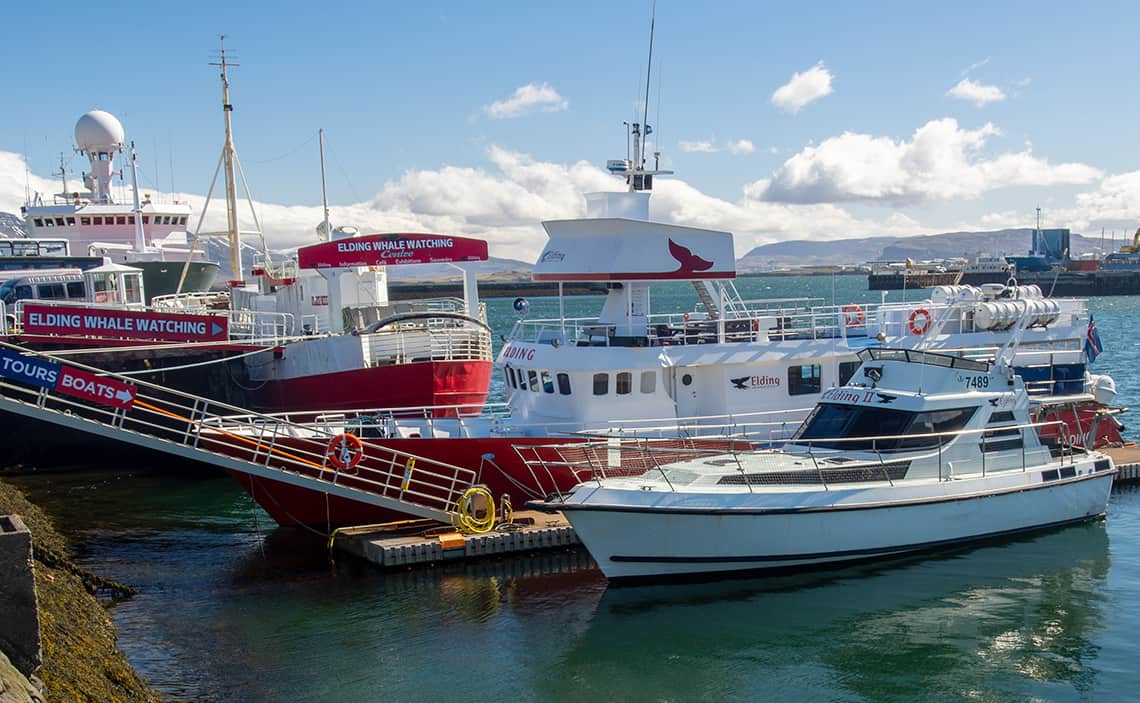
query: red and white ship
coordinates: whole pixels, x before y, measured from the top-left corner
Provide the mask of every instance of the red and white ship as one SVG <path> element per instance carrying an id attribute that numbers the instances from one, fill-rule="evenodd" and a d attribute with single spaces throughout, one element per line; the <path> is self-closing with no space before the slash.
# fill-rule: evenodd
<path id="1" fill-rule="evenodd" d="M 327 413 L 304 425 L 282 424 L 274 445 L 284 447 L 327 438 L 334 455 L 347 436 L 360 443 L 362 468 L 384 448 L 472 470 L 496 497 L 508 495 L 515 504 L 571 488 L 582 479 L 581 466 L 604 471 L 645 470 L 646 464 L 622 465 L 631 455 L 618 447 L 639 438 L 671 439 L 680 447 L 698 443 L 768 445 L 787 439 L 827 389 L 843 385 L 859 365 L 856 352 L 873 346 L 938 351 L 973 359 L 990 359 L 1005 347 L 1034 398 L 1038 413 L 1050 412 L 1066 421 L 1066 436 L 1096 446 L 1120 440 L 1110 404 L 1116 394 L 1110 378 L 1089 376 L 1084 346 L 1090 318 L 1084 300 L 1044 298 L 1035 286 L 940 287 L 925 301 L 876 305 L 813 306 L 797 300 L 743 300 L 733 285 L 735 259 L 732 234 L 648 221 L 648 200 L 652 173 L 625 161 L 610 166 L 628 179 L 629 192 L 587 194 L 587 218 L 542 223 L 550 239 L 535 265 L 534 280 L 557 282 L 603 281 L 610 288 L 597 318 L 520 319 L 506 339 L 497 364 L 506 386 L 507 408 L 445 418 L 429 411 L 408 409 Z M 239 474 L 242 485 L 278 522 L 335 526 L 397 519 L 401 515 L 323 492 L 251 474 Z M 697 305 L 688 313 L 652 313 L 652 284 L 667 281 L 691 281 Z M 571 467 L 554 447 L 600 436 L 610 439 L 614 452 L 597 449 Z M 247 419 L 214 420 L 214 431 L 242 434 Z"/>

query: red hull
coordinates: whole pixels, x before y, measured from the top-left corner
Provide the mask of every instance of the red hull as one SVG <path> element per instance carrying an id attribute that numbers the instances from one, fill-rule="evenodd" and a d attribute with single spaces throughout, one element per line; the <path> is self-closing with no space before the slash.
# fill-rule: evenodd
<path id="1" fill-rule="evenodd" d="M 521 508 L 526 501 L 569 489 L 591 476 L 588 470 L 575 471 L 565 466 L 537 466 L 531 454 L 531 467 L 521 458 L 514 446 L 540 447 L 535 452 L 543 452 L 542 447 L 582 443 L 582 438 L 551 438 L 497 437 L 493 438 L 440 438 L 363 439 L 367 458 L 369 445 L 377 445 L 451 465 L 479 471 L 475 482 L 486 486 L 498 501 L 503 494 L 509 496 L 513 507 Z M 378 523 L 409 518 L 407 515 L 267 479 L 239 474 L 235 476 L 247 492 L 281 525 L 305 524 L 323 528 Z M 640 473 L 648 467 L 633 452 L 622 455 L 623 467 L 627 473 Z M 606 452 L 604 448 L 594 454 L 592 464 L 596 466 L 606 464 Z M 542 456 L 549 462 L 561 462 L 564 456 L 548 449 Z M 707 448 L 729 449 L 729 442 L 701 444 Z M 277 447 L 288 448 L 295 443 L 287 438 L 277 441 Z M 688 441 L 677 440 L 677 446 L 692 446 Z M 622 469 L 607 468 L 608 472 L 616 473 Z M 666 463 L 668 458 L 660 455 L 659 460 Z"/>
<path id="2" fill-rule="evenodd" d="M 470 406 L 474 415 L 486 400 L 493 366 L 491 361 L 481 360 L 422 362 L 388 366 L 379 366 L 348 371 L 314 375 L 269 382 L 256 393 L 256 403 L 260 409 L 275 412 L 288 412 L 328 410 L 339 411 L 366 408 L 412 408 L 442 406 Z"/>

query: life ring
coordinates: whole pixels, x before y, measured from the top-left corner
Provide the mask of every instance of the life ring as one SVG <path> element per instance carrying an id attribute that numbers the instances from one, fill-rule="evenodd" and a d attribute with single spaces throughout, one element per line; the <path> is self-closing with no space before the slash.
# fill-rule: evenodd
<path id="1" fill-rule="evenodd" d="M 352 433 L 341 433 L 332 438 L 329 443 L 326 452 L 326 457 L 329 463 L 338 470 L 350 470 L 356 467 L 364 456 L 364 449 L 361 440 Z"/>
<path id="2" fill-rule="evenodd" d="M 930 327 L 932 322 L 932 315 L 926 308 L 917 308 L 910 314 L 908 325 L 909 329 L 912 334 L 920 336 L 926 333 Z M 921 322 L 916 322 L 921 315 Z"/>
<path id="3" fill-rule="evenodd" d="M 856 304 L 848 304 L 842 308 L 845 324 L 849 327 L 854 327 L 862 324 L 865 318 L 862 308 Z"/>

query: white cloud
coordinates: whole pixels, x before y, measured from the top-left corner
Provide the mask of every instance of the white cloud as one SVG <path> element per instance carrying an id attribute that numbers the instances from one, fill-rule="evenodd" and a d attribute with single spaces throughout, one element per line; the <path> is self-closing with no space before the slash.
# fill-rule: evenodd
<path id="1" fill-rule="evenodd" d="M 568 101 L 564 98 L 552 87 L 545 82 L 540 84 L 530 83 L 517 88 L 511 96 L 504 100 L 496 101 L 484 107 L 484 111 L 490 118 L 497 119 L 516 118 L 539 110 L 545 112 L 556 112 L 568 109 Z"/>
<path id="2" fill-rule="evenodd" d="M 833 75 L 821 62 L 801 73 L 794 73 L 789 82 L 776 90 L 771 97 L 771 102 L 777 107 L 787 112 L 796 113 L 809 103 L 831 93 Z"/>
<path id="3" fill-rule="evenodd" d="M 977 69 L 982 67 L 986 65 L 990 62 L 991 58 L 987 57 L 984 59 L 979 61 L 972 64 L 966 68 L 961 71 L 961 75 L 965 76 Z"/>
<path id="4" fill-rule="evenodd" d="M 817 146 L 808 146 L 787 160 L 770 178 L 758 181 L 747 187 L 746 193 L 754 199 L 793 203 L 818 203 L 852 201 L 907 203 L 941 199 L 976 198 L 993 189 L 1018 185 L 1082 184 L 1092 182 L 1101 176 L 1100 170 L 1081 163 L 1051 164 L 1034 156 L 1029 150 L 986 158 L 980 153 L 988 138 L 1000 133 L 990 122 L 975 130 L 962 129 L 953 118 L 931 121 L 917 129 L 909 141 L 849 132 L 825 140 Z"/>
<path id="5" fill-rule="evenodd" d="M 989 103 L 1005 100 L 1007 96 L 999 87 L 980 83 L 964 77 L 960 82 L 947 91 L 946 95 L 953 98 L 974 102 L 976 106 L 981 107 Z"/>
<path id="6" fill-rule="evenodd" d="M 734 154 L 752 154 L 755 150 L 755 146 L 750 140 L 744 139 L 740 139 L 728 146 L 729 151 Z"/>
<path id="7" fill-rule="evenodd" d="M 687 153 L 714 153 L 720 150 L 716 147 L 712 140 L 682 140 L 677 143 L 681 151 Z"/>
<path id="8" fill-rule="evenodd" d="M 717 153 L 723 151 L 727 151 L 735 155 L 749 154 L 755 152 L 755 146 L 750 140 L 742 139 L 727 142 L 722 147 L 714 138 L 704 140 L 682 140 L 678 142 L 678 146 L 681 151 L 687 153 Z"/>

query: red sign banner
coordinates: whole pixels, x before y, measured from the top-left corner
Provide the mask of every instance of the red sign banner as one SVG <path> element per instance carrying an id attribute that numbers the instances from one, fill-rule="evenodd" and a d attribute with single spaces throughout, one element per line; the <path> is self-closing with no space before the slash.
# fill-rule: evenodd
<path id="1" fill-rule="evenodd" d="M 224 341 L 228 339 L 228 317 L 222 316 L 107 309 L 98 307 L 60 306 L 30 304 L 23 307 L 23 329 L 26 334 L 67 335 L 188 342 L 207 341 Z"/>
<path id="2" fill-rule="evenodd" d="M 136 388 L 129 384 L 100 376 L 64 365 L 61 367 L 56 391 L 120 409 L 129 409 L 135 400 Z"/>
<path id="3" fill-rule="evenodd" d="M 488 245 L 484 240 L 446 235 L 426 234 L 378 234 L 367 236 L 341 239 L 298 248 L 298 263 L 301 268 L 309 269 L 330 268 L 344 268 L 364 266 L 467 262 L 488 260 Z"/>

